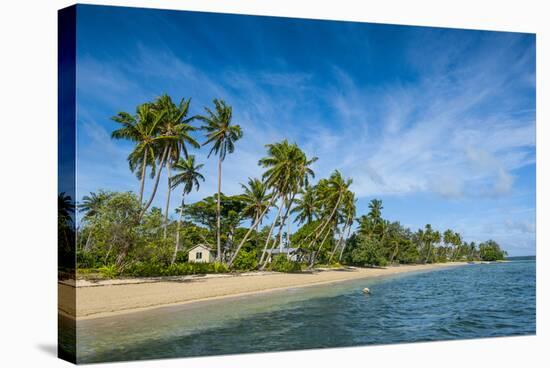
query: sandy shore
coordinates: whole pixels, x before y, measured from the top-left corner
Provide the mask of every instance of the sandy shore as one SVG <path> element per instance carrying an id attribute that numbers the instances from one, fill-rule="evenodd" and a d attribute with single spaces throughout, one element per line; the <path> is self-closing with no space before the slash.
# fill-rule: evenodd
<path id="1" fill-rule="evenodd" d="M 422 271 L 464 265 L 464 263 L 455 263 L 420 265 L 409 265 L 376 269 L 372 268 L 350 268 L 334 270 L 320 270 L 310 273 L 287 274 L 279 273 L 252 273 L 236 275 L 216 275 L 142 279 L 112 280 L 95 283 L 81 280 L 77 281 L 76 286 L 63 283 L 57 284 L 61 302 L 60 312 L 70 316 L 76 316 L 78 320 L 103 317 L 171 305 L 235 296 L 239 296 L 290 288 L 310 286 L 361 278 L 377 277 L 407 272 Z M 76 291 L 76 312 L 73 299 L 69 298 Z M 63 296 L 69 296 L 65 301 Z"/>

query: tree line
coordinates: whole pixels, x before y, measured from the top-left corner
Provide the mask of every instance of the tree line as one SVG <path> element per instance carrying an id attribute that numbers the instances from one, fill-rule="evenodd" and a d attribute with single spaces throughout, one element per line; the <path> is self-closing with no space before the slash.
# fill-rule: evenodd
<path id="1" fill-rule="evenodd" d="M 424 263 L 495 258 L 502 259 L 504 255 L 497 243 L 490 241 L 478 245 L 463 242 L 461 234 L 448 230 L 441 234 L 429 225 L 415 233 L 397 223 L 382 219 L 382 201 L 371 200 L 368 214 L 357 217 L 355 195 L 350 189 L 352 178 L 346 178 L 337 170 L 313 183 L 315 176 L 313 165 L 319 158 L 309 156 L 295 143 L 284 140 L 266 145 L 266 154 L 257 161 L 263 172 L 259 178 L 249 178 L 241 184 L 242 193 L 227 197 L 222 191 L 222 164 L 235 149 L 243 135 L 242 127 L 233 123 L 232 108 L 224 100 L 214 99 L 212 108 L 205 107 L 203 115 L 188 116 L 191 100 L 183 98 L 176 104 L 169 95 L 162 95 L 153 101 L 140 104 L 134 113 L 120 112 L 111 118 L 120 126 L 112 132 L 112 139 L 130 141 L 135 145 L 127 158 L 130 169 L 138 180 L 138 193 L 100 190 L 84 196 L 76 208 L 83 215 L 77 231 L 77 260 L 80 268 L 103 268 L 114 274 L 186 273 L 187 250 L 200 243 L 211 246 L 216 255 L 216 263 L 205 267 L 210 271 L 265 269 L 296 270 L 321 264 L 341 263 L 368 266 L 380 266 L 393 263 Z M 190 151 L 203 148 L 208 150 L 208 157 L 217 159 L 217 193 L 194 203 L 186 203 L 186 197 L 193 191 L 199 191 L 202 183 L 208 180 L 201 172 L 204 166 Z M 164 208 L 151 207 L 163 177 L 168 193 Z M 181 195 L 180 205 L 175 209 L 176 219 L 170 218 L 170 197 L 177 190 Z M 293 257 L 285 256 L 271 257 L 273 250 L 278 248 L 293 248 Z M 151 179 L 150 195 L 145 197 L 146 177 Z M 290 230 L 291 220 L 299 227 L 293 234 Z"/>

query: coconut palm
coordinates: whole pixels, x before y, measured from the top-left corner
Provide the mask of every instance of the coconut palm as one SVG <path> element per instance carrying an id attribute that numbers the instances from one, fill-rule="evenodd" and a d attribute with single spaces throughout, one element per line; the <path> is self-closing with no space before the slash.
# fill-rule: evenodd
<path id="1" fill-rule="evenodd" d="M 179 172 L 171 177 L 171 189 L 175 189 L 178 185 L 183 185 L 181 205 L 179 209 L 179 218 L 177 223 L 175 247 L 171 263 L 173 264 L 175 261 L 179 247 L 179 231 L 182 220 L 185 204 L 185 196 L 190 193 L 194 188 L 198 191 L 200 187 L 200 180 L 205 181 L 204 176 L 199 172 L 204 165 L 202 164 L 196 164 L 194 155 L 188 155 L 186 159 L 180 158 L 173 167 L 174 171 Z"/>
<path id="2" fill-rule="evenodd" d="M 290 144 L 286 139 L 281 142 L 267 145 L 268 152 L 268 156 L 260 160 L 259 164 L 267 169 L 263 175 L 266 182 L 278 195 L 280 202 L 279 210 L 273 222 L 266 240 L 260 261 L 261 267 L 265 268 L 268 258 L 264 260 L 274 227 L 278 223 L 280 227 L 271 249 L 275 247 L 277 239 L 282 240 L 284 226 L 289 214 L 296 195 L 308 182 L 310 177 L 314 177 L 314 173 L 310 166 L 318 159 L 315 157 L 308 159 L 305 153 L 299 148 L 297 144 Z M 287 208 L 286 209 L 280 222 L 279 220 L 283 208 Z"/>
<path id="3" fill-rule="evenodd" d="M 70 195 L 68 195 L 64 192 L 58 193 L 58 221 L 61 223 L 68 223 L 72 222 L 72 216 L 75 210 L 75 206 Z"/>
<path id="4" fill-rule="evenodd" d="M 374 199 L 372 200 L 371 200 L 368 206 L 370 210 L 368 216 L 372 218 L 376 224 L 377 223 L 380 222 L 381 218 L 381 210 L 383 209 L 382 202 L 382 201 L 378 199 Z"/>
<path id="5" fill-rule="evenodd" d="M 320 226 L 315 230 L 315 234 L 313 239 L 310 243 L 308 248 L 311 248 L 318 240 L 325 229 L 330 229 L 329 224 L 334 224 L 333 220 L 342 200 L 352 183 L 352 179 L 344 179 L 339 171 L 335 170 L 328 179 L 324 179 L 319 182 L 318 186 L 320 201 L 321 199 L 326 214 L 329 209 L 330 213 L 327 217 L 325 214 L 325 220 L 321 222 Z M 318 254 L 324 242 L 321 242 L 317 251 Z M 315 259 L 315 253 L 310 266 L 311 268 L 313 266 Z"/>
<path id="6" fill-rule="evenodd" d="M 114 139 L 122 139 L 129 140 L 137 144 L 127 158 L 132 172 L 136 172 L 137 177 L 140 181 L 139 200 L 142 204 L 147 166 L 151 166 L 151 179 L 155 174 L 156 147 L 163 138 L 158 136 L 159 132 L 159 125 L 165 113 L 155 110 L 153 104 L 149 103 L 145 103 L 138 106 L 136 110 L 136 114 L 132 115 L 126 112 L 120 112 L 111 119 L 123 126 L 112 132 L 111 137 Z"/>
<path id="7" fill-rule="evenodd" d="M 239 198 L 247 205 L 242 211 L 243 215 L 251 218 L 251 227 L 255 228 L 261 224 L 264 216 L 269 212 L 269 210 L 273 203 L 271 200 L 273 197 L 273 193 L 268 193 L 269 189 L 265 182 L 257 178 L 249 178 L 247 185 L 241 184 L 244 192 Z M 241 242 L 235 252 L 231 259 L 231 264 L 245 242 Z"/>
<path id="8" fill-rule="evenodd" d="M 197 118 L 205 123 L 201 128 L 206 131 L 206 141 L 202 144 L 203 146 L 212 144 L 208 157 L 213 153 L 218 155 L 218 180 L 217 203 L 217 225 L 216 230 L 217 252 L 217 261 L 221 261 L 221 201 L 220 197 L 221 189 L 221 182 L 222 164 L 227 154 L 233 153 L 235 148 L 235 142 L 241 138 L 243 134 L 239 125 L 232 125 L 232 108 L 222 100 L 214 99 L 215 112 L 205 106 L 206 116 L 197 116 Z"/>
<path id="9" fill-rule="evenodd" d="M 181 151 L 186 159 L 188 156 L 187 144 L 200 149 L 199 143 L 189 134 L 197 129 L 190 124 L 195 117 L 187 117 L 188 115 L 191 99 L 186 100 L 183 97 L 178 106 L 173 102 L 170 96 L 164 94 L 157 98 L 154 105 L 157 110 L 165 113 L 160 126 L 160 133 L 165 136 L 176 138 L 166 141 L 167 153 L 167 158 L 165 162 L 168 180 L 168 188 L 164 216 L 164 237 L 166 240 L 167 234 L 167 230 L 169 209 L 172 185 L 171 184 L 171 166 L 179 160 Z"/>
<path id="10" fill-rule="evenodd" d="M 313 221 L 314 218 L 318 216 L 319 210 L 318 203 L 316 195 L 315 187 L 307 185 L 301 192 L 301 197 L 296 199 L 294 208 L 290 212 L 296 215 L 295 221 L 300 224 L 304 223 L 309 224 Z"/>
<path id="11" fill-rule="evenodd" d="M 331 254 L 329 261 L 329 264 L 338 248 L 342 249 L 340 250 L 339 261 L 341 260 L 346 244 L 345 240 L 343 239 L 348 237 L 356 215 L 356 201 L 354 193 L 348 190 L 345 194 L 342 203 L 342 208 L 343 228 L 340 233 L 340 237 Z"/>
<path id="12" fill-rule="evenodd" d="M 260 217 L 265 209 L 269 208 L 269 201 L 273 195 L 268 192 L 268 188 L 265 182 L 257 178 L 249 178 L 247 185 L 241 184 L 244 192 L 240 197 L 246 204 L 246 206 L 243 210 L 243 215 L 251 218 L 253 224 L 260 219 Z M 258 223 L 261 224 L 261 219 Z"/>

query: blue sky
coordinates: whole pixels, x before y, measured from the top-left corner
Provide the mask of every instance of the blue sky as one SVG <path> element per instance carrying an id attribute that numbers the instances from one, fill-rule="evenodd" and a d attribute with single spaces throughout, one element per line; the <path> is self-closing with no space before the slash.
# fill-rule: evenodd
<path id="1" fill-rule="evenodd" d="M 109 118 L 120 111 L 134 112 L 135 106 L 167 92 L 176 99 L 192 97 L 191 114 L 201 114 L 215 96 L 233 105 L 235 123 L 242 126 L 245 136 L 238 142 L 236 152 L 225 159 L 223 171 L 223 192 L 236 195 L 247 178 L 262 175 L 256 161 L 265 155 L 264 145 L 285 138 L 298 143 L 308 155 L 320 157 L 314 168 L 318 178 L 328 176 L 335 168 L 354 180 L 352 187 L 358 198 L 358 214 L 367 213 L 369 200 L 380 197 L 384 204 L 383 216 L 415 229 L 430 223 L 441 231 L 449 227 L 461 232 L 468 241 L 497 240 L 512 255 L 535 255 L 535 35 L 527 34 L 264 17 L 91 6 L 79 6 L 77 16 L 77 198 L 97 189 L 138 191 L 138 181 L 128 168 L 126 158 L 133 144 L 109 139 L 116 124 Z M 216 161 L 206 159 L 207 149 L 193 152 L 205 166 L 206 183 L 187 199 L 191 202 L 216 192 Z M 161 207 L 166 199 L 166 183 L 164 178 L 154 204 Z M 171 208 L 175 208 L 181 197 L 176 191 Z"/>

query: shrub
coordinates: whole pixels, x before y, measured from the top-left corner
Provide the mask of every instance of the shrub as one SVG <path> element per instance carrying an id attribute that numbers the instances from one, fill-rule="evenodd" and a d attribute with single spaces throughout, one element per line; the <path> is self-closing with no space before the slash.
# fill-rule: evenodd
<path id="1" fill-rule="evenodd" d="M 123 273 L 128 276 L 139 277 L 175 276 L 179 276 L 196 274 L 215 273 L 225 273 L 229 271 L 226 265 L 219 263 L 174 263 L 173 265 L 165 266 L 158 264 L 153 264 L 145 262 L 139 262 L 133 264 L 126 269 Z"/>
<path id="2" fill-rule="evenodd" d="M 103 266 L 98 269 L 103 278 L 111 279 L 114 278 L 118 276 L 118 272 L 117 268 L 115 264 L 110 264 L 112 265 Z"/>
<path id="3" fill-rule="evenodd" d="M 278 254 L 280 255 L 275 256 L 271 263 L 270 269 L 273 271 L 282 272 L 299 272 L 301 269 L 301 265 L 300 263 L 289 260 L 286 255 L 282 254 Z"/>
<path id="4" fill-rule="evenodd" d="M 247 252 L 243 250 L 238 255 L 234 262 L 233 261 L 232 267 L 234 270 L 243 271 L 247 271 L 255 269 L 258 267 L 258 263 L 256 251 L 252 250 Z"/>
<path id="5" fill-rule="evenodd" d="M 363 239 L 359 244 L 357 248 L 353 250 L 352 255 L 352 259 L 354 263 L 359 265 L 366 266 L 386 266 L 388 262 L 382 255 L 380 250 L 381 248 L 379 240 L 367 239 Z"/>

